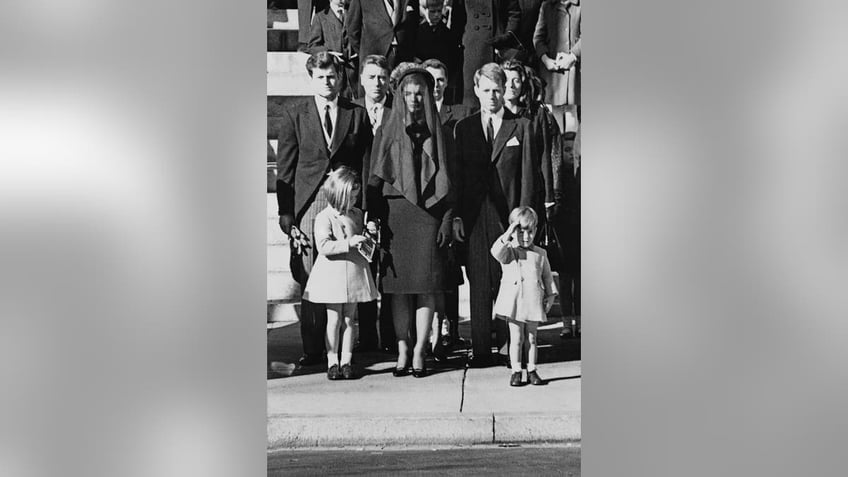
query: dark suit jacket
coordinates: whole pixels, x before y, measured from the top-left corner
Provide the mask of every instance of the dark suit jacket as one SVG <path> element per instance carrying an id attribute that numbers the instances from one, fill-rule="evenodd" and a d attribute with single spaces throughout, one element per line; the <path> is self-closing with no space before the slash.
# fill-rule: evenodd
<path id="1" fill-rule="evenodd" d="M 395 35 L 398 41 L 397 62 L 412 60 L 416 30 L 420 19 L 419 6 L 419 0 L 399 0 L 402 10 L 402 17 L 395 27 L 385 7 L 385 0 L 352 0 L 348 12 L 348 34 L 352 51 L 359 54 L 360 60 L 371 53 L 386 56 Z"/>
<path id="2" fill-rule="evenodd" d="M 328 148 L 323 138 L 322 122 L 313 97 L 309 96 L 294 103 L 284 114 L 279 134 L 277 158 L 278 169 L 277 180 L 277 196 L 280 215 L 292 214 L 299 220 L 310 204 L 328 172 L 344 164 L 363 174 L 363 188 L 367 181 L 367 174 L 370 168 L 370 153 L 372 142 L 372 133 L 367 114 L 364 109 L 343 98 L 338 99 L 338 115 L 331 144 Z"/>
<path id="3" fill-rule="evenodd" d="M 343 24 L 329 8 L 328 8 L 315 15 L 312 21 L 307 49 L 308 53 L 312 54 L 322 51 L 331 51 L 346 54 L 345 47 L 346 38 Z"/>
<path id="4" fill-rule="evenodd" d="M 470 233 L 484 199 L 488 196 L 493 202 L 504 225 L 511 210 L 520 205 L 531 206 L 538 210 L 538 194 L 540 178 L 538 162 L 535 158 L 536 146 L 533 129 L 528 119 L 517 116 L 505 109 L 502 125 L 497 134 L 491 152 L 486 142 L 479 112 L 459 121 L 455 128 L 454 140 L 456 145 L 458 171 L 456 175 L 459 189 L 457 210 L 464 223 L 466 233 Z M 506 146 L 508 142 L 518 141 L 517 145 Z"/>
<path id="5" fill-rule="evenodd" d="M 518 35 L 521 15 L 519 0 L 454 0 L 452 11 L 452 27 L 464 32 L 461 42 L 464 46 L 463 61 L 463 103 L 472 107 L 477 104 L 477 99 L 473 92 L 473 76 L 477 69 L 487 63 L 500 61 L 495 55 L 493 47 L 490 43 L 492 39 L 508 32 Z M 492 8 L 494 2 L 496 8 Z"/>

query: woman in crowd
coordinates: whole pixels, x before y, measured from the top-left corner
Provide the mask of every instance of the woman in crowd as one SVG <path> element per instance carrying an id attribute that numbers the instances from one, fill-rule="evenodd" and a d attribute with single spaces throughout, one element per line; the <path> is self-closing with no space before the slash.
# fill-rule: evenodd
<path id="1" fill-rule="evenodd" d="M 534 48 L 540 59 L 540 75 L 547 85 L 544 102 L 550 106 L 562 132 L 576 131 L 577 114 L 580 96 L 580 80 L 579 75 L 581 51 L 581 8 L 579 0 L 545 0 L 541 7 L 533 39 Z"/>
<path id="2" fill-rule="evenodd" d="M 389 118 L 377 131 L 372 154 L 371 178 L 368 189 L 370 212 L 382 221 L 382 257 L 381 270 L 384 298 L 389 299 L 394 313 L 394 324 L 398 342 L 398 357 L 394 376 L 404 376 L 410 372 L 410 328 L 414 322 L 415 342 L 411 358 L 412 375 L 423 378 L 427 373 L 424 358 L 437 299 L 448 287 L 446 272 L 447 247 L 450 241 L 453 199 L 446 149 L 441 125 L 433 96 L 433 78 L 424 67 L 411 63 L 402 63 L 392 72 L 391 81 L 394 92 L 394 101 Z"/>
<path id="3" fill-rule="evenodd" d="M 559 129 L 556 122 L 551 114 L 537 98 L 539 91 L 540 82 L 531 69 L 516 60 L 507 60 L 501 64 L 506 76 L 506 83 L 504 91 L 504 97 L 505 107 L 515 114 L 528 118 L 533 123 L 539 144 L 536 150 L 543 152 L 539 158 L 539 169 L 542 173 L 540 180 L 542 187 L 538 188 L 544 195 L 539 197 L 537 209 L 541 217 L 549 217 L 552 211 L 552 207 L 556 201 L 555 174 L 561 162 L 561 138 Z M 542 215 L 543 210 L 547 212 Z"/>

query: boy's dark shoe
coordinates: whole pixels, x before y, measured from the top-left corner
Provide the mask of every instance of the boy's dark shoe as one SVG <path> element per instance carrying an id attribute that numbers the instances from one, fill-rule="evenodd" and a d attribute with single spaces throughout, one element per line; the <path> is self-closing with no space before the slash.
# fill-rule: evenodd
<path id="1" fill-rule="evenodd" d="M 329 380 L 337 380 L 341 378 L 340 370 L 338 365 L 332 365 L 328 370 L 327 372 L 327 376 Z"/>
<path id="2" fill-rule="evenodd" d="M 535 370 L 528 373 L 528 380 L 530 384 L 535 385 L 544 385 L 547 383 L 537 374 L 536 370 Z"/>
<path id="3" fill-rule="evenodd" d="M 351 364 L 346 364 L 341 367 L 341 374 L 343 378 L 344 379 L 349 380 L 354 378 L 354 375 Z"/>
<path id="4" fill-rule="evenodd" d="M 515 387 L 522 386 L 522 373 L 520 372 L 515 372 L 511 374 L 510 382 L 510 386 Z"/>

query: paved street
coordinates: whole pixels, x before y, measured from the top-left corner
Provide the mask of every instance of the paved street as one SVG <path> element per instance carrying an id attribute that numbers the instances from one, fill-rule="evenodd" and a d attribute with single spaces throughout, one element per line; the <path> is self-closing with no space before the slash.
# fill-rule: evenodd
<path id="1" fill-rule="evenodd" d="M 517 446 L 513 447 L 483 447 L 398 450 L 284 450 L 268 453 L 268 476 L 357 475 L 509 475 L 513 476 L 524 475 L 580 477 L 580 446 Z"/>

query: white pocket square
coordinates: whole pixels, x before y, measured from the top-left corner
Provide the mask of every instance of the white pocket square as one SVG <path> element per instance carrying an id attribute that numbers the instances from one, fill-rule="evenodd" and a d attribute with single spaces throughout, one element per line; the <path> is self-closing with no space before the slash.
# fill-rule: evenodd
<path id="1" fill-rule="evenodd" d="M 512 137 L 506 144 L 506 146 L 519 146 L 520 144 L 519 140 L 515 137 Z"/>
<path id="2" fill-rule="evenodd" d="M 408 11 L 414 11 L 413 7 L 409 5 L 407 5 L 406 10 L 406 11 L 410 12 Z"/>

